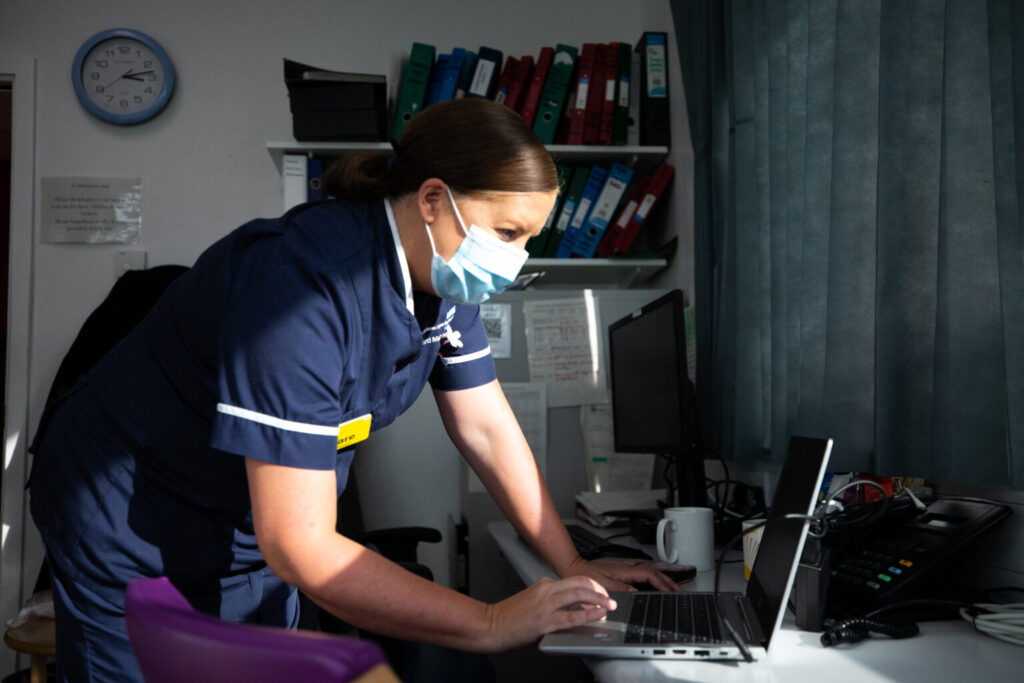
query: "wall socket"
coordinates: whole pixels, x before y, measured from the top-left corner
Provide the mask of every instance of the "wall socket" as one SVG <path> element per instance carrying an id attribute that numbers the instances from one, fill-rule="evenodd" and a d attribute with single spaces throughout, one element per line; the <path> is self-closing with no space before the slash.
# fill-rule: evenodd
<path id="1" fill-rule="evenodd" d="M 121 275 L 130 270 L 141 270 L 146 268 L 146 252 L 141 250 L 134 251 L 120 251 L 116 252 L 114 265 L 115 271 L 115 279 L 120 278 Z"/>

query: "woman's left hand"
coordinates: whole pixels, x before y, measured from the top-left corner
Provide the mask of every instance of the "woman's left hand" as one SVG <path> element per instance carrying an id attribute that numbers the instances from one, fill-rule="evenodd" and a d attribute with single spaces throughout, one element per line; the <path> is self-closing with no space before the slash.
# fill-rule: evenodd
<path id="1" fill-rule="evenodd" d="M 607 590 L 626 591 L 634 589 L 633 584 L 648 583 L 659 591 L 672 592 L 680 592 L 679 586 L 649 562 L 641 560 L 610 560 L 588 561 L 578 557 L 570 567 L 566 575 L 582 575 L 587 576 L 601 583 Z"/>

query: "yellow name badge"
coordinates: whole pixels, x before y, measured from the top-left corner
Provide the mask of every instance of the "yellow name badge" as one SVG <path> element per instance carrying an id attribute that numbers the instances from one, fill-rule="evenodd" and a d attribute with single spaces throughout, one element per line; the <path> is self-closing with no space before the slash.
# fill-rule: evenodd
<path id="1" fill-rule="evenodd" d="M 338 450 L 349 447 L 368 438 L 370 431 L 372 416 L 371 414 L 367 414 L 342 423 L 339 427 L 337 446 Z"/>

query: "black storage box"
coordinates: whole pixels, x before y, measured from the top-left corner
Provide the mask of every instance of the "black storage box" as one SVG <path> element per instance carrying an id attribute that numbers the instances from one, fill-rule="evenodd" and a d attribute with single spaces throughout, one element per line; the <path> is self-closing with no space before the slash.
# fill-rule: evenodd
<path id="1" fill-rule="evenodd" d="M 386 77 L 381 75 L 349 73 L 324 70 L 284 59 L 285 82 L 288 91 L 293 122 L 293 135 L 297 141 L 384 141 L 388 140 Z"/>

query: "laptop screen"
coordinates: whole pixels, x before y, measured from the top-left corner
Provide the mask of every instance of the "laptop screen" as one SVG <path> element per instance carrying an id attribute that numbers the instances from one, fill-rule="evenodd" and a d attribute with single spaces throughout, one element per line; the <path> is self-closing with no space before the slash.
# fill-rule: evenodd
<path id="1" fill-rule="evenodd" d="M 772 521 L 765 527 L 747 587 L 746 595 L 756 615 L 763 633 L 771 635 L 781 619 L 783 604 L 802 549 L 804 537 L 802 532 L 805 521 L 801 520 Z M 768 518 L 772 520 L 790 514 L 808 515 L 813 510 L 831 448 L 831 441 L 794 436 L 790 442 L 788 455 L 781 471 Z"/>

